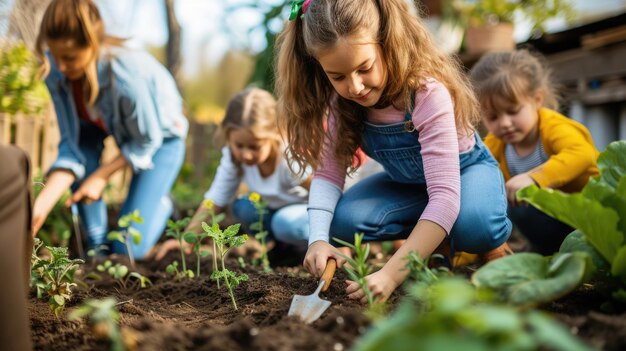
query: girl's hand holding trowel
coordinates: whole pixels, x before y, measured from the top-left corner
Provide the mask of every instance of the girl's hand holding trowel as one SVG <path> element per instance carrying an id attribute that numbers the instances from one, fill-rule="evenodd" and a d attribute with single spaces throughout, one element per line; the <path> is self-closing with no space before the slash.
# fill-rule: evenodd
<path id="1" fill-rule="evenodd" d="M 311 274 L 316 277 L 320 277 L 324 271 L 329 258 L 335 258 L 337 264 L 337 268 L 341 268 L 345 261 L 345 259 L 338 253 L 337 249 L 328 243 L 322 240 L 319 240 L 312 243 L 308 248 L 303 264 L 305 269 Z"/>

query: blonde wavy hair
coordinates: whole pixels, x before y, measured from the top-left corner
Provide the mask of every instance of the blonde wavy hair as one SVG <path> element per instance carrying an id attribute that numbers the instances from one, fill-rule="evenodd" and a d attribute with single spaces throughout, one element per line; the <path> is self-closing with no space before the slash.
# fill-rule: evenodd
<path id="1" fill-rule="evenodd" d="M 75 45 L 80 48 L 90 48 L 94 55 L 85 72 L 86 79 L 84 89 L 86 93 L 88 104 L 93 105 L 99 93 L 99 86 L 97 78 L 96 63 L 102 43 L 120 45 L 124 40 L 120 38 L 105 35 L 104 25 L 97 7 L 92 0 L 53 0 L 49 5 L 44 14 L 36 41 L 36 53 L 42 63 L 40 73 L 41 77 L 47 76 L 50 71 L 50 63 L 45 54 L 45 48 L 47 40 L 56 40 L 65 39 L 74 41 Z"/>
<path id="2" fill-rule="evenodd" d="M 497 52 L 484 55 L 474 66 L 471 71 L 470 76 L 480 101 L 484 104 L 493 106 L 498 99 L 515 104 L 529 98 L 533 98 L 539 90 L 544 94 L 544 106 L 555 110 L 559 108 L 559 97 L 555 86 L 551 78 L 551 71 L 547 68 L 541 56 L 532 53 L 527 50 Z"/>
<path id="3" fill-rule="evenodd" d="M 226 109 L 225 116 L 216 133 L 214 139 L 216 147 L 222 147 L 227 144 L 231 131 L 238 129 L 247 129 L 255 138 L 263 140 L 271 140 L 273 148 L 272 152 L 277 153 L 281 142 L 281 138 L 279 133 L 276 115 L 276 101 L 272 94 L 265 90 L 257 88 L 247 88 L 234 95 L 230 100 Z"/>
<path id="4" fill-rule="evenodd" d="M 334 89 L 315 56 L 331 48 L 341 39 L 354 34 L 369 33 L 381 46 L 388 75 L 388 81 L 378 105 L 382 107 L 402 100 L 403 106 L 397 107 L 410 111 L 412 96 L 423 87 L 426 78 L 433 78 L 444 84 L 453 98 L 456 124 L 464 131 L 471 135 L 475 123 L 479 120 L 479 109 L 469 81 L 462 71 L 458 62 L 437 48 L 416 9 L 406 0 L 312 0 L 303 16 L 289 22 L 277 38 L 276 75 L 279 120 L 289 146 L 288 153 L 303 170 L 307 164 L 318 169 L 325 135 L 324 121 L 328 113 L 329 101 Z M 362 142 L 363 121 L 367 110 L 358 104 L 338 96 L 337 134 L 341 136 L 335 145 L 334 152 L 339 162 L 352 172 L 359 166 L 353 164 L 353 155 Z"/>

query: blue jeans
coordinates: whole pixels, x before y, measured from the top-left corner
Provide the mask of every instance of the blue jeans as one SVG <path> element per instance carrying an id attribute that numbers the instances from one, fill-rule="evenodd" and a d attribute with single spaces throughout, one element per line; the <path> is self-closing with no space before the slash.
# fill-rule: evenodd
<path id="1" fill-rule="evenodd" d="M 133 256 L 140 259 L 144 257 L 159 239 L 173 210 L 173 204 L 168 195 L 183 163 L 185 154 L 185 145 L 184 140 L 178 138 L 166 139 L 153 157 L 154 168 L 133 174 L 127 197 L 120 212 L 120 216 L 127 214 L 137 209 L 144 220 L 142 224 L 132 224 L 142 235 L 142 239 L 139 245 L 132 245 Z M 84 228 L 86 230 L 88 247 L 93 248 L 103 244 L 111 244 L 111 252 L 127 254 L 127 249 L 125 245 L 117 241 L 108 243 L 106 237 L 108 233 L 108 219 L 105 202 L 101 199 L 90 204 L 78 203 L 79 214 Z M 86 158 L 86 178 L 100 166 L 100 157 L 104 146 L 103 142 L 106 135 L 96 128 L 81 121 L 81 136 L 79 145 Z M 72 185 L 73 192 L 81 185 L 79 181 Z"/>
<path id="2" fill-rule="evenodd" d="M 337 204 L 331 228 L 331 236 L 350 242 L 354 242 L 354 233 L 364 233 L 364 241 L 382 241 L 408 238 L 429 201 L 424 175 L 417 131 L 406 131 L 404 123 L 381 126 L 365 123 L 363 151 L 383 165 L 385 171 L 366 178 L 347 190 Z M 506 242 L 511 233 L 512 225 L 507 216 L 507 204 L 504 187 L 504 180 L 497 163 L 478 136 L 473 149 L 460 155 L 461 191 L 461 206 L 459 215 L 450 233 L 452 249 L 474 253 L 482 253 L 496 248 Z M 410 122 L 410 114 L 404 119 Z"/>
<path id="3" fill-rule="evenodd" d="M 264 217 L 263 227 L 268 231 L 267 241 L 276 240 L 298 246 L 305 247 L 308 245 L 308 236 L 309 230 L 308 221 L 307 204 L 291 204 L 277 209 L 268 209 L 268 213 Z M 242 196 L 233 203 L 233 215 L 252 236 L 255 235 L 249 229 L 251 224 L 259 220 L 259 216 L 252 203 L 248 200 L 248 196 Z"/>
<path id="4" fill-rule="evenodd" d="M 575 229 L 551 217 L 530 205 L 522 205 L 509 208 L 509 216 L 514 224 L 532 245 L 532 250 L 543 255 L 551 255 L 558 251 L 565 237 Z"/>

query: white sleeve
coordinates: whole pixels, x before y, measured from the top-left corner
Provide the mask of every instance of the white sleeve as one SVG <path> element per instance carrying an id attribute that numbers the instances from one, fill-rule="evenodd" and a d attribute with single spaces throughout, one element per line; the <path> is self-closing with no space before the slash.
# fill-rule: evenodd
<path id="1" fill-rule="evenodd" d="M 208 191 L 205 193 L 204 198 L 212 200 L 217 206 L 223 207 L 229 204 L 236 192 L 241 181 L 241 177 L 238 166 L 233 163 L 231 153 L 227 146 L 222 149 L 222 156 L 213 181 Z"/>
<path id="2" fill-rule="evenodd" d="M 309 217 L 309 245 L 316 241 L 321 240 L 329 242 L 329 232 L 334 213 L 335 208 L 342 194 L 342 190 L 329 181 L 319 178 L 314 178 L 311 184 L 309 195 L 308 213 Z"/>

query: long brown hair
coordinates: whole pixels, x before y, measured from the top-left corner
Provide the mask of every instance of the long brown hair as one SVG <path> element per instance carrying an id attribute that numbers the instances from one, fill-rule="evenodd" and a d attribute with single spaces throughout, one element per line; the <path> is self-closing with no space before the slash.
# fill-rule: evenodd
<path id="1" fill-rule="evenodd" d="M 498 52 L 485 55 L 478 61 L 472 69 L 470 75 L 479 99 L 485 104 L 493 104 L 493 100 L 499 98 L 512 103 L 517 103 L 525 99 L 534 97 L 537 92 L 542 91 L 544 98 L 543 106 L 553 109 L 559 109 L 559 97 L 551 77 L 551 72 L 545 65 L 541 56 L 532 53 L 527 50 L 512 51 Z"/>
<path id="2" fill-rule="evenodd" d="M 214 138 L 217 147 L 223 147 L 227 142 L 230 134 L 233 130 L 242 128 L 248 130 L 255 138 L 268 140 L 272 141 L 273 151 L 276 155 L 279 151 L 279 147 L 281 140 L 276 118 L 276 101 L 272 94 L 265 90 L 257 88 L 247 88 L 234 95 L 230 100 L 226 109 L 225 116 Z"/>
<path id="3" fill-rule="evenodd" d="M 68 39 L 73 41 L 77 47 L 91 49 L 93 56 L 92 60 L 86 69 L 85 90 L 88 94 L 88 104 L 93 105 L 99 93 L 99 86 L 97 78 L 96 63 L 102 43 L 120 45 L 123 39 L 105 35 L 104 25 L 97 7 L 92 0 L 53 0 L 44 13 L 36 43 L 36 52 L 42 62 L 41 75 L 45 77 L 50 71 L 50 64 L 44 52 L 46 41 L 51 40 Z"/>
<path id="4" fill-rule="evenodd" d="M 288 23 L 277 39 L 276 80 L 279 120 L 285 130 L 291 156 L 301 169 L 308 165 L 318 169 L 325 134 L 324 121 L 328 113 L 329 103 L 333 88 L 315 56 L 325 50 L 332 49 L 339 39 L 367 31 L 381 46 L 389 79 L 379 103 L 385 106 L 401 100 L 406 111 L 410 109 L 412 95 L 423 87 L 425 79 L 431 77 L 442 83 L 449 91 L 453 99 L 456 123 L 464 131 L 471 135 L 474 123 L 479 119 L 478 104 L 467 78 L 463 73 L 458 62 L 438 49 L 415 9 L 405 0 L 312 0 L 303 16 Z M 336 157 L 341 164 L 353 170 L 353 154 L 362 142 L 361 132 L 366 109 L 358 104 L 338 96 L 337 133 L 342 137 L 337 139 L 334 151 Z"/>

